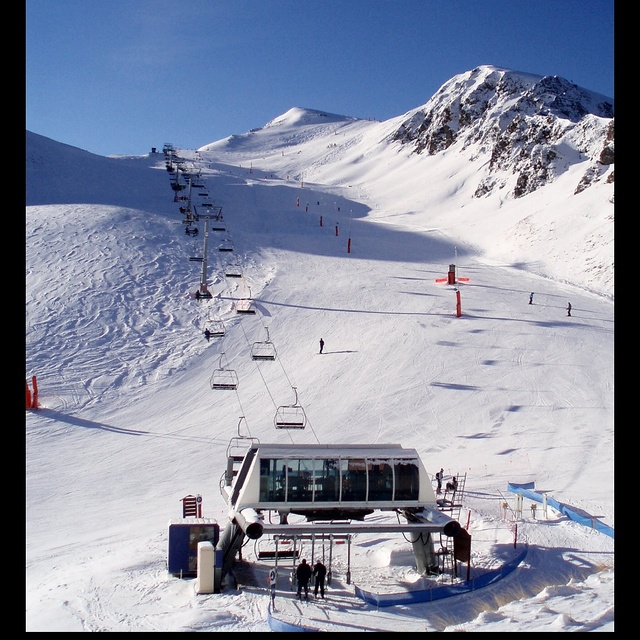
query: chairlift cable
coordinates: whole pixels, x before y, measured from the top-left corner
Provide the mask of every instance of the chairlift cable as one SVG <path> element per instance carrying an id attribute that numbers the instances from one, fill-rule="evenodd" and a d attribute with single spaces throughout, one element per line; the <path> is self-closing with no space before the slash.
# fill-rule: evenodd
<path id="1" fill-rule="evenodd" d="M 262 379 L 268 394 L 277 410 L 278 406 L 273 397 L 266 381 L 261 371 L 261 367 L 256 364 L 256 367 Z M 247 335 L 244 327 L 244 323 L 240 323 L 244 336 L 249 348 L 251 348 L 251 343 Z"/>

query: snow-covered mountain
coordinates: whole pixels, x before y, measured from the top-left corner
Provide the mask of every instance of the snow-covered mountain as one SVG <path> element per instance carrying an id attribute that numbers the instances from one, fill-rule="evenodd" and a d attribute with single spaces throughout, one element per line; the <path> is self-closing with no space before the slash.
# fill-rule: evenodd
<path id="1" fill-rule="evenodd" d="M 582 178 L 576 188 L 577 193 L 599 179 L 613 183 L 614 143 L 613 100 L 581 88 L 557 76 L 537 76 L 486 66 L 482 66 L 457 76 L 446 82 L 426 105 L 411 112 L 395 134 L 394 139 L 411 146 L 415 153 L 436 154 L 454 145 L 461 150 L 472 148 L 472 160 L 484 164 L 488 158 L 487 177 L 482 177 L 474 195 L 482 198 L 494 190 L 505 189 L 517 199 L 551 182 L 571 164 L 585 164 Z"/>
<path id="2" fill-rule="evenodd" d="M 513 554 L 514 534 L 529 547 L 526 562 L 507 579 L 477 593 L 380 611 L 354 598 L 353 584 L 388 590 L 421 583 L 408 542 L 398 535 L 355 535 L 351 548 L 352 584 L 346 582 L 347 549 L 335 549 L 328 603 L 295 614 L 324 630 L 613 631 L 614 540 L 551 509 L 512 519 L 513 495 L 505 492 L 508 482 L 533 482 L 550 496 L 614 527 L 613 475 L 613 182 L 601 179 L 576 190 L 597 152 L 558 149 L 574 162 L 535 190 L 516 198 L 512 189 L 492 189 L 478 197 L 478 185 L 488 175 L 491 152 L 463 137 L 433 155 L 395 137 L 409 114 L 380 123 L 296 107 L 256 129 L 190 150 L 175 145 L 180 173 L 197 178 L 194 207 L 209 199 L 222 207 L 226 230 L 211 232 L 207 283 L 213 298 L 198 302 L 193 295 L 201 279 L 203 221 L 198 238 L 188 235 L 164 155 L 100 157 L 27 131 L 26 373 L 28 385 L 37 375 L 40 409 L 27 411 L 27 631 L 266 631 L 269 598 L 256 547 L 243 548 L 244 563 L 257 567 L 255 582 L 212 595 L 195 595 L 192 581 L 167 575 L 167 521 L 179 517 L 182 497 L 201 493 L 204 516 L 225 523 L 230 515 L 220 487 L 232 438 L 246 434 L 263 442 L 400 444 L 416 448 L 429 473 L 467 474 L 461 519 L 473 537 L 473 570 L 491 568 Z M 306 429 L 287 434 L 274 427 L 274 411 L 297 398 L 309 420 Z M 223 365 L 236 371 L 240 383 L 235 391 L 213 389 L 213 373 Z M 266 337 L 278 351 L 275 362 L 254 362 L 249 352 Z M 276 601 L 281 612 L 296 605 L 284 574 Z M 207 342 L 202 331 L 213 319 L 225 325 L 225 335 Z M 465 279 L 455 288 L 442 282 L 451 262 Z M 256 315 L 237 314 L 237 303 L 250 295 Z M 456 293 L 462 296 L 462 316 L 455 317 Z M 228 277 L 229 264 L 240 267 L 241 277 Z M 307 560 L 315 553 L 305 541 Z"/>
<path id="3" fill-rule="evenodd" d="M 386 122 L 373 122 L 296 107 L 258 129 L 201 146 L 200 151 L 233 161 L 236 148 L 244 154 L 257 150 L 251 166 L 276 169 L 293 180 L 351 189 L 360 195 L 375 194 L 376 206 L 368 215 L 378 220 L 408 221 L 424 228 L 438 228 L 453 234 L 492 259 L 522 265 L 542 275 L 576 283 L 607 296 L 613 296 L 614 162 L 613 101 L 556 77 L 544 77 L 485 66 L 452 78 L 424 105 Z M 578 238 L 575 253 L 568 255 L 557 241 L 569 230 Z M 486 244 L 480 229 L 490 219 L 496 235 Z M 410 210 L 401 210 L 397 203 L 410 201 Z M 264 147 L 272 149 L 265 158 Z"/>

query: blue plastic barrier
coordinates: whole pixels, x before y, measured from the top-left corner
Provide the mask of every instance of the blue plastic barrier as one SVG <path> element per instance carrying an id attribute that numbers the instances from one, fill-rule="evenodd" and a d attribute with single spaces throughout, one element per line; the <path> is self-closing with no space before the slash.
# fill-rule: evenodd
<path id="1" fill-rule="evenodd" d="M 603 523 L 596 518 L 582 511 L 547 496 L 547 505 L 554 509 L 571 520 L 588 527 L 596 530 L 614 539 L 614 528 Z M 542 503 L 545 495 L 534 491 L 535 486 L 534 482 L 520 484 L 518 483 L 508 483 L 507 490 L 513 493 L 519 494 L 533 501 Z"/>
<path id="2" fill-rule="evenodd" d="M 512 560 L 506 563 L 497 569 L 491 570 L 481 575 L 464 582 L 429 589 L 415 590 L 401 593 L 387 594 L 377 594 L 369 592 L 355 586 L 355 595 L 366 602 L 377 607 L 385 607 L 418 603 L 430 602 L 453 596 L 471 592 L 495 583 L 513 571 L 526 557 L 529 547 L 525 545 L 524 549 Z"/>

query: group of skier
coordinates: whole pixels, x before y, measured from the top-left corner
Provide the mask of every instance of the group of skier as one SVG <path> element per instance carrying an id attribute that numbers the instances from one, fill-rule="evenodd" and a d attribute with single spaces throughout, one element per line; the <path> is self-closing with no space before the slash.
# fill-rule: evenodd
<path id="1" fill-rule="evenodd" d="M 327 574 L 326 566 L 319 560 L 316 561 L 313 567 L 307 563 L 306 559 L 302 559 L 295 572 L 295 577 L 297 585 L 297 596 L 298 600 L 302 600 L 302 593 L 304 590 L 304 598 L 308 601 L 309 585 L 312 578 L 315 578 L 314 591 L 314 596 L 317 600 L 319 592 L 321 599 L 325 600 L 325 581 Z M 267 581 L 270 588 L 272 603 L 274 603 L 277 578 L 277 569 L 272 569 L 269 574 Z"/>
<path id="2" fill-rule="evenodd" d="M 325 581 L 327 570 L 324 564 L 318 559 L 312 568 L 306 561 L 306 559 L 302 559 L 296 570 L 297 592 L 298 599 L 302 600 L 302 592 L 304 589 L 305 597 L 308 601 L 309 583 L 312 577 L 315 577 L 314 596 L 317 599 L 319 590 L 322 599 L 325 599 Z"/>
<path id="3" fill-rule="evenodd" d="M 572 304 L 568 301 L 566 310 L 567 312 L 567 316 L 571 317 Z M 534 292 L 531 292 L 530 294 L 529 301 L 529 305 L 533 304 L 533 302 Z"/>

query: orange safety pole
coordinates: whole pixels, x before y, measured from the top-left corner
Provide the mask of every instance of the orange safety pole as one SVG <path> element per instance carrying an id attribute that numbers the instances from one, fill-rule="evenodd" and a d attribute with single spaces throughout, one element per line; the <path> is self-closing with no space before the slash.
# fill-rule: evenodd
<path id="1" fill-rule="evenodd" d="M 37 380 L 35 374 L 32 378 L 32 382 L 34 390 L 33 392 L 32 403 L 32 408 L 37 409 L 39 408 L 38 401 L 38 393 Z"/>
<path id="2" fill-rule="evenodd" d="M 461 316 L 461 301 L 460 292 L 458 289 L 456 292 L 456 300 L 457 298 L 456 307 L 456 316 L 459 317 Z"/>
<path id="3" fill-rule="evenodd" d="M 28 381 L 24 381 L 26 382 L 26 409 L 30 409 L 32 405 L 31 392 L 29 386 Z"/>

